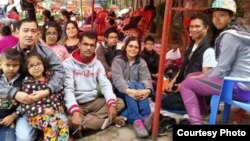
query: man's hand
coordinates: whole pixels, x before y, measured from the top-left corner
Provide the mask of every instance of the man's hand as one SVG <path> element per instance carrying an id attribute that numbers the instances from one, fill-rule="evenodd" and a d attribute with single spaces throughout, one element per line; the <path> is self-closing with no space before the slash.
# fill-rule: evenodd
<path id="1" fill-rule="evenodd" d="M 21 103 L 26 104 L 32 104 L 37 101 L 36 100 L 36 99 L 28 94 L 24 92 L 20 91 L 18 91 L 15 96 L 15 99 Z"/>
<path id="2" fill-rule="evenodd" d="M 42 90 L 36 91 L 31 94 L 32 97 L 37 101 L 41 100 L 49 96 L 50 93 L 48 89 L 44 90 Z"/>
<path id="3" fill-rule="evenodd" d="M 72 117 L 71 121 L 72 119 L 72 124 L 74 128 L 79 128 L 80 131 L 82 129 L 81 124 L 84 118 L 83 114 L 79 113 L 81 112 L 76 112 L 74 113 L 73 113 Z"/>
<path id="4" fill-rule="evenodd" d="M 110 120 L 110 123 L 112 123 L 117 116 L 117 112 L 115 106 L 112 106 L 112 105 L 108 107 L 108 116 Z"/>
<path id="5" fill-rule="evenodd" d="M 2 121 L 0 121 L 0 125 L 10 126 L 14 121 L 17 117 L 18 116 L 14 113 L 10 115 L 9 115 L 2 119 Z"/>

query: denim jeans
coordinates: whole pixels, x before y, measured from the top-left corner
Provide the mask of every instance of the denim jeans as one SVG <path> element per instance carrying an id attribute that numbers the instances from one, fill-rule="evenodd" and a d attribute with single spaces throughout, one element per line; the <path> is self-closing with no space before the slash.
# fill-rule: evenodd
<path id="1" fill-rule="evenodd" d="M 15 128 L 13 127 L 11 127 L 0 125 L 0 137 L 1 139 L 0 140 L 3 141 L 16 141 L 15 130 Z"/>
<path id="2" fill-rule="evenodd" d="M 18 118 L 16 124 L 16 141 L 34 141 L 36 139 L 37 135 L 37 129 L 28 124 L 27 120 L 27 116 L 26 115 L 22 115 L 24 116 Z"/>
<path id="3" fill-rule="evenodd" d="M 122 112 L 121 111 L 121 115 L 126 117 L 128 122 L 134 123 L 133 122 L 138 119 L 142 119 L 150 115 L 151 111 L 150 109 L 148 97 L 143 100 L 136 100 L 132 98 L 126 94 L 119 92 L 118 91 L 117 96 L 123 99 L 126 105 L 126 106 Z M 128 83 L 129 88 L 134 89 L 144 89 L 144 84 L 141 83 L 129 82 Z"/>

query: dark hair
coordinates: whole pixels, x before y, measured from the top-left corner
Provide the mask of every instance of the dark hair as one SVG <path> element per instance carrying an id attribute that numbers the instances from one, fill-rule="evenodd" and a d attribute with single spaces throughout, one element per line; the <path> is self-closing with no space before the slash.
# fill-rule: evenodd
<path id="1" fill-rule="evenodd" d="M 2 27 L 1 30 L 1 35 L 4 36 L 11 35 L 11 30 L 10 26 L 6 25 Z"/>
<path id="2" fill-rule="evenodd" d="M 234 12 L 231 11 L 227 9 L 219 8 L 211 8 L 207 10 L 204 12 L 211 13 L 211 14 L 215 11 L 223 11 L 228 13 L 231 17 L 234 16 Z"/>
<path id="3" fill-rule="evenodd" d="M 20 52 L 13 48 L 9 48 L 7 49 L 6 49 L 2 52 L 0 58 L 2 59 L 0 60 L 6 59 L 8 60 L 19 61 L 20 65 L 19 72 L 21 73 L 22 68 L 21 70 L 22 65 L 21 65 L 23 61 L 23 58 Z M 0 74 L 1 74 L 3 73 L 1 69 Z"/>
<path id="4" fill-rule="evenodd" d="M 50 70 L 49 69 L 49 65 L 48 64 L 43 58 L 40 54 L 34 51 L 27 53 L 26 57 L 25 55 L 24 70 L 24 74 L 27 76 L 31 76 L 28 71 L 28 67 L 29 59 L 32 57 L 36 57 L 40 60 L 41 60 L 42 63 L 44 67 L 44 70 L 43 75 L 45 76 L 46 75 L 46 71 Z"/>
<path id="5" fill-rule="evenodd" d="M 17 24 L 17 29 L 20 30 L 21 26 L 25 23 L 32 23 L 32 22 L 36 24 L 38 30 L 38 26 L 39 28 L 37 21 L 33 19 L 27 18 L 26 19 L 22 19 L 21 22 L 20 20 L 18 26 Z"/>
<path id="6" fill-rule="evenodd" d="M 15 23 L 11 23 L 10 26 L 12 29 L 12 33 L 17 31 L 17 30 L 19 26 L 19 22 L 13 22 Z"/>
<path id="7" fill-rule="evenodd" d="M 80 38 L 80 42 L 82 42 L 84 36 L 85 37 L 92 39 L 95 39 L 97 43 L 97 36 L 96 32 L 90 31 L 86 31 L 85 33 L 84 31 Z"/>
<path id="8" fill-rule="evenodd" d="M 71 13 L 66 10 L 61 10 L 61 14 L 67 18 L 67 20 L 70 20 L 70 17 L 72 13 Z"/>
<path id="9" fill-rule="evenodd" d="M 62 35 L 62 30 L 60 26 L 61 25 L 59 25 L 54 21 L 51 21 L 47 22 L 47 23 L 43 25 L 42 30 L 42 38 L 46 43 L 46 32 L 49 27 L 52 27 L 56 29 L 57 33 L 57 43 L 59 41 Z"/>
<path id="10" fill-rule="evenodd" d="M 144 39 L 144 43 L 146 43 L 148 41 L 152 41 L 154 44 L 155 41 L 153 37 L 152 36 L 148 36 Z"/>
<path id="11" fill-rule="evenodd" d="M 71 23 L 72 24 L 74 25 L 77 30 L 78 34 L 77 37 L 79 37 L 79 30 L 77 22 L 73 21 L 67 21 L 64 26 L 64 30 L 66 33 L 67 25 Z M 66 34 L 66 36 L 67 36 L 67 35 Z"/>
<path id="12" fill-rule="evenodd" d="M 54 18 L 49 10 L 45 9 L 44 11 L 43 9 L 42 15 L 48 19 L 50 20 L 48 21 L 54 21 Z"/>
<path id="13" fill-rule="evenodd" d="M 137 41 L 139 46 L 139 52 L 136 56 L 136 60 L 137 59 L 141 56 L 139 56 L 141 51 L 141 43 L 139 39 L 139 38 L 131 36 L 131 37 L 128 38 L 125 42 L 124 48 L 122 52 L 122 56 L 127 58 L 126 55 L 127 54 L 126 49 L 128 45 L 131 41 Z"/>
<path id="14" fill-rule="evenodd" d="M 3 59 L 4 58 L 10 60 L 20 60 L 21 63 L 22 57 L 22 56 L 20 52 L 18 51 L 16 50 L 18 49 L 11 48 L 7 48 L 9 49 L 5 49 L 1 54 L 1 57 L 0 58 Z"/>
<path id="15" fill-rule="evenodd" d="M 198 13 L 199 14 L 195 14 L 191 16 L 190 21 L 191 22 L 193 20 L 197 19 L 201 20 L 204 26 L 209 26 L 210 23 L 209 20 L 208 16 L 204 14 Z"/>
<path id="16" fill-rule="evenodd" d="M 107 29 L 104 33 L 104 37 L 108 38 L 109 34 L 112 33 L 116 33 L 118 36 L 118 32 L 115 27 L 111 27 Z"/>

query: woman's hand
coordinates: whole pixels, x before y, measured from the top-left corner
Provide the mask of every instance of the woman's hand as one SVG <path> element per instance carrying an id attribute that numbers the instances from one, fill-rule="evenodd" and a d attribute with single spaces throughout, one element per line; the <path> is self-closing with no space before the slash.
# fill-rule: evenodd
<path id="1" fill-rule="evenodd" d="M 139 93 L 138 94 L 140 98 L 139 99 L 139 100 L 143 100 L 149 96 L 151 92 L 150 89 L 142 89 L 137 91 L 139 91 Z"/>
<path id="2" fill-rule="evenodd" d="M 132 89 L 127 88 L 129 89 L 126 90 L 126 94 L 136 100 L 137 100 L 141 97 L 138 95 L 138 90 Z"/>

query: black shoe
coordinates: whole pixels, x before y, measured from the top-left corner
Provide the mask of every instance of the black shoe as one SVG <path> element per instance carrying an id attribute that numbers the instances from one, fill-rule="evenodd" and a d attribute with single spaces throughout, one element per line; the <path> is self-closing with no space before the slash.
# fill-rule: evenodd
<path id="1" fill-rule="evenodd" d="M 185 118 L 183 118 L 179 120 L 179 125 L 190 125 L 190 123 L 189 119 Z"/>
<path id="2" fill-rule="evenodd" d="M 176 119 L 169 116 L 165 116 L 161 115 L 160 118 L 159 128 L 158 135 L 161 136 L 167 135 L 167 133 L 171 132 L 174 124 L 175 126 L 176 124 Z"/>

